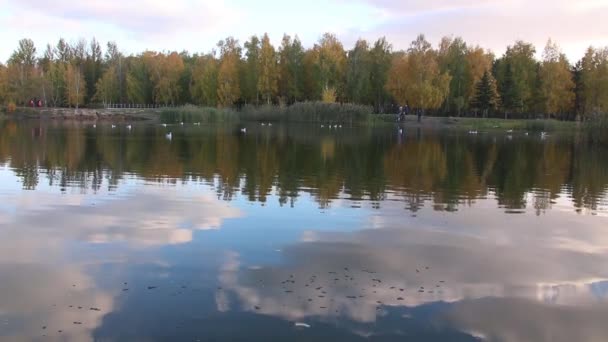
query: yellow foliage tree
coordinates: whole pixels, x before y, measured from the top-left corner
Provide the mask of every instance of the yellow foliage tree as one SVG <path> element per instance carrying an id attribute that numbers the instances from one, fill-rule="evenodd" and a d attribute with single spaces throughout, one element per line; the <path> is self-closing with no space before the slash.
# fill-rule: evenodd
<path id="1" fill-rule="evenodd" d="M 259 73 L 257 88 L 259 93 L 265 98 L 267 103 L 270 104 L 273 97 L 278 91 L 278 67 L 276 53 L 274 48 L 270 42 L 268 34 L 265 34 L 262 40 L 259 62 Z"/>
<path id="2" fill-rule="evenodd" d="M 167 56 L 161 55 L 159 57 L 160 61 L 159 62 L 160 76 L 155 85 L 155 99 L 157 103 L 170 104 L 175 104 L 179 99 L 179 80 L 184 70 L 184 65 L 182 57 L 177 52 L 173 52 Z"/>
<path id="3" fill-rule="evenodd" d="M 108 103 L 116 103 L 119 99 L 119 87 L 118 85 L 119 81 L 116 70 L 115 66 L 110 66 L 103 74 L 101 78 L 97 81 L 96 86 L 96 90 L 95 99 L 105 104 Z"/>
<path id="4" fill-rule="evenodd" d="M 345 76 L 347 58 L 346 53 L 342 44 L 335 35 L 326 32 L 315 47 L 317 51 L 315 55 L 317 64 L 319 69 L 319 74 L 323 91 L 325 91 L 329 88 L 334 88 L 336 91 L 336 95 L 341 92 L 340 88 L 343 84 Z"/>
<path id="5" fill-rule="evenodd" d="M 556 44 L 549 40 L 545 48 L 543 55 L 543 61 L 540 68 L 541 92 L 544 103 L 544 109 L 547 114 L 554 114 L 564 113 L 573 109 L 575 97 L 574 88 L 575 86 L 569 63 L 565 56 Z"/>
<path id="6" fill-rule="evenodd" d="M 80 69 L 80 67 L 72 63 L 67 65 L 67 69 L 65 74 L 66 94 L 66 98 L 69 106 L 73 106 L 77 109 L 81 103 L 82 105 L 85 94 L 86 89 L 85 88 L 86 82 L 85 84 L 84 76 Z"/>
<path id="7" fill-rule="evenodd" d="M 7 69 L 4 65 L 0 63 L 0 104 L 4 103 L 7 101 L 8 97 L 8 84 L 7 73 Z"/>
<path id="8" fill-rule="evenodd" d="M 469 68 L 470 76 L 469 78 L 471 82 L 467 85 L 466 94 L 466 100 L 472 100 L 475 94 L 475 88 L 477 84 L 482 78 L 486 71 L 491 71 L 492 65 L 494 58 L 493 53 L 487 52 L 481 47 L 477 46 L 478 47 L 469 48 L 465 57 L 468 63 Z"/>
<path id="9" fill-rule="evenodd" d="M 218 87 L 217 91 L 218 99 L 218 105 L 221 107 L 231 106 L 240 98 L 241 94 L 239 79 L 239 69 L 241 50 L 237 40 L 230 37 L 225 41 L 221 41 L 217 44 L 220 49 L 220 65 L 218 75 Z"/>
<path id="10" fill-rule="evenodd" d="M 449 74 L 440 72 L 435 52 L 431 49 L 431 45 L 425 39 L 421 34 L 412 44 L 407 53 L 398 55 L 394 59 L 389 74 L 386 87 L 398 103 L 403 104 L 407 104 L 411 107 L 423 110 L 431 109 L 435 109 L 441 106 L 449 91 L 449 86 L 451 78 Z"/>

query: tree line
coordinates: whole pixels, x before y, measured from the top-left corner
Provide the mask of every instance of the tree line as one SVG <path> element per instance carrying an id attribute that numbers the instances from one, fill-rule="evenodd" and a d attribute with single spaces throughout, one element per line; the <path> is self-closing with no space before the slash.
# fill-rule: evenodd
<path id="1" fill-rule="evenodd" d="M 99 42 L 94 39 L 87 43 L 83 38 L 71 44 L 60 38 L 56 45 L 48 44 L 41 55 L 31 39 L 22 39 L 6 64 L 0 64 L 0 103 L 26 105 L 31 98 L 41 98 L 47 106 L 66 107 L 95 106 L 111 103 L 124 103 L 166 105 L 193 104 L 214 107 L 229 107 L 266 104 L 285 105 L 306 101 L 352 103 L 372 106 L 377 113 L 393 113 L 398 106 L 430 112 L 436 115 L 460 115 L 519 117 L 535 117 L 541 115 L 567 120 L 586 119 L 608 110 L 608 47 L 599 49 L 589 47 L 581 60 L 572 65 L 556 43 L 549 41 L 543 51 L 541 60 L 535 59 L 536 49 L 531 43 L 516 41 L 498 58 L 489 50 L 469 45 L 461 38 L 444 37 L 435 49 L 422 34 L 412 42 L 407 50 L 395 51 L 384 37 L 372 43 L 360 38 L 351 50 L 347 50 L 334 34 L 325 33 L 312 48 L 305 48 L 299 39 L 284 35 L 278 48 L 271 43 L 268 35 L 253 36 L 242 44 L 232 36 L 220 41 L 210 53 L 166 52 L 145 51 L 136 55 L 124 55 L 114 42 L 108 42 L 104 52 Z"/>

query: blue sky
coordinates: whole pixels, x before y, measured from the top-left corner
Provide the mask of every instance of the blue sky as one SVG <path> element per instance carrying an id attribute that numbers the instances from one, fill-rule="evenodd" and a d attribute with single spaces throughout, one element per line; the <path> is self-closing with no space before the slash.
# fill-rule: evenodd
<path id="1" fill-rule="evenodd" d="M 187 50 L 191 52 L 209 52 L 220 39 L 231 36 L 243 41 L 253 34 L 268 32 L 273 42 L 278 44 L 283 34 L 298 35 L 306 46 L 310 46 L 325 32 L 334 32 L 349 49 L 359 37 L 372 40 L 385 35 L 396 49 L 406 48 L 418 33 L 424 33 L 435 46 L 443 36 L 462 36 L 467 42 L 491 49 L 497 54 L 501 54 L 506 46 L 521 38 L 534 43 L 540 52 L 548 38 L 557 41 L 572 61 L 579 59 L 589 45 L 608 46 L 608 26 L 604 22 L 608 14 L 608 0 L 539 0 L 534 2 L 521 0 L 355 0 L 313 0 L 288 2 L 275 0 L 259 1 L 233 0 L 200 1 L 190 0 L 107 0 L 103 1 L 47 0 L 0 0 L 2 27 L 0 31 L 0 61 L 6 61 L 20 38 L 32 38 L 41 52 L 48 41 L 55 44 L 59 37 L 72 41 L 94 37 L 104 44 L 110 40 L 116 41 L 124 53 L 136 53 L 146 49 L 157 50 Z"/>

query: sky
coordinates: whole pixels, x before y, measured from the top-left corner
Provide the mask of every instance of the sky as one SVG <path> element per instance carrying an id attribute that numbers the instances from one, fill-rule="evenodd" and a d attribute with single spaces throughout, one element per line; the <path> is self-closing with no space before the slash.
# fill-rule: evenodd
<path id="1" fill-rule="evenodd" d="M 48 42 L 54 45 L 61 36 L 71 43 L 81 38 L 89 40 L 94 37 L 104 45 L 108 41 L 115 41 L 123 53 L 130 54 L 146 50 L 169 51 L 210 52 L 222 38 L 233 36 L 242 42 L 252 35 L 268 33 L 273 43 L 278 45 L 284 33 L 299 37 L 307 48 L 312 46 L 324 32 L 334 32 L 349 50 L 360 37 L 372 41 L 384 35 L 395 49 L 406 49 L 419 33 L 423 33 L 435 47 L 443 36 L 461 36 L 471 45 L 479 45 L 501 55 L 507 46 L 519 39 L 533 43 L 537 48 L 539 58 L 548 38 L 556 41 L 572 62 L 580 59 L 588 46 L 608 47 L 608 0 L 409 0 L 314 0 L 300 1 L 258 0 L 106 0 L 102 1 L 68 0 L 0 0 L 0 20 L 3 24 L 0 30 L 0 60 L 5 63 L 21 38 L 32 38 L 41 54 Z"/>

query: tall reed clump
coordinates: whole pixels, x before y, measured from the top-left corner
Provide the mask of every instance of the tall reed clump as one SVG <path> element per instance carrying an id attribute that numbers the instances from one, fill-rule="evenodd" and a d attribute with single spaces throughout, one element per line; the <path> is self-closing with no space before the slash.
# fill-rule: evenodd
<path id="1" fill-rule="evenodd" d="M 220 109 L 212 107 L 200 107 L 188 105 L 182 107 L 166 109 L 161 112 L 160 117 L 161 121 L 167 123 L 177 123 L 181 122 L 190 123 L 198 122 L 207 123 L 211 123 L 235 121 L 240 120 L 238 115 L 233 109 Z"/>
<path id="2" fill-rule="evenodd" d="M 260 121 L 308 122 L 351 124 L 368 122 L 372 113 L 372 107 L 360 105 L 318 102 L 300 102 L 287 107 L 271 106 L 262 106 L 258 107 L 248 106 L 244 107 L 241 111 L 241 118 L 245 120 Z"/>
<path id="3" fill-rule="evenodd" d="M 599 143 L 608 145 L 608 113 L 594 113 L 590 119 L 585 122 L 584 127 L 586 133 L 590 141 L 595 143 Z"/>

